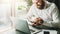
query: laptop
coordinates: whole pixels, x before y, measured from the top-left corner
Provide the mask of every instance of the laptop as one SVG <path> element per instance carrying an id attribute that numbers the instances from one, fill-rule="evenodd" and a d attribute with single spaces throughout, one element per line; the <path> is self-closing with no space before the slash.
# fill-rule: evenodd
<path id="1" fill-rule="evenodd" d="M 21 20 L 17 19 L 19 20 L 16 20 L 16 31 L 18 31 L 23 34 L 31 34 L 40 32 L 42 30 L 40 30 L 28 25 L 27 21 L 25 20 L 19 19 Z"/>
<path id="2" fill-rule="evenodd" d="M 20 19 L 16 20 L 16 31 L 19 31 L 20 33 L 27 34 L 31 34 L 30 30 L 28 26 L 28 24 L 26 20 L 18 20 Z"/>

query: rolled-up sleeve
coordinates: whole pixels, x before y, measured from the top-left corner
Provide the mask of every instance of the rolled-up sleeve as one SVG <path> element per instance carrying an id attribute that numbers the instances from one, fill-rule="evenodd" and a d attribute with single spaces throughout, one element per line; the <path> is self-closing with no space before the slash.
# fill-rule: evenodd
<path id="1" fill-rule="evenodd" d="M 55 6 L 54 10 L 52 12 L 52 18 L 53 20 L 51 22 L 52 26 L 57 27 L 58 27 L 58 26 L 60 23 L 59 11 L 58 10 L 56 6 Z"/>
<path id="2" fill-rule="evenodd" d="M 51 15 L 52 20 L 47 22 L 48 23 L 52 26 L 55 27 L 59 27 L 60 29 L 60 20 L 58 8 L 57 9 L 56 5 L 54 5 L 54 9 L 52 10 Z M 52 8 L 51 7 L 51 9 L 52 9 Z"/>

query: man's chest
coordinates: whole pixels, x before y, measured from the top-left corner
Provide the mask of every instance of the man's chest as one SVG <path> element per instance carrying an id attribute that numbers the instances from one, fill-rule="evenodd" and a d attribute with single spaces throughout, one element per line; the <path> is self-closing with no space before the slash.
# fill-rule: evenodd
<path id="1" fill-rule="evenodd" d="M 44 20 L 52 20 L 52 16 L 50 11 L 49 13 L 47 10 L 43 10 L 39 11 L 35 11 L 34 14 L 35 18 L 37 16 L 42 18 Z"/>

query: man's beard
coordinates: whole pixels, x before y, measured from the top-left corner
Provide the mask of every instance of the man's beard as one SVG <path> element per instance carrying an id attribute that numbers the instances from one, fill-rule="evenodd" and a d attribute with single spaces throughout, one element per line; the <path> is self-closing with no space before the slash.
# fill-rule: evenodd
<path id="1" fill-rule="evenodd" d="M 41 6 L 37 5 L 37 8 L 40 9 L 44 9 L 45 3 L 43 1 Z"/>

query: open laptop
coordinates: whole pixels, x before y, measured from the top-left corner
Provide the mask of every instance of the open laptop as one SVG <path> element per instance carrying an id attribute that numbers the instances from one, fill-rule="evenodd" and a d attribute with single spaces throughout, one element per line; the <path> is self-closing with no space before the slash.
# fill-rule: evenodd
<path id="1" fill-rule="evenodd" d="M 42 30 L 39 30 L 31 26 L 29 26 L 26 20 L 20 20 L 22 19 L 18 20 L 20 19 L 16 20 L 16 31 L 18 31 L 22 33 L 23 34 L 29 34 L 38 33 L 38 30 L 40 32 Z M 35 32 L 35 30 L 36 30 L 36 31 Z"/>
<path id="2" fill-rule="evenodd" d="M 26 20 L 18 20 L 20 19 L 16 20 L 16 31 L 18 31 L 24 34 L 31 34 L 30 30 L 28 26 L 28 24 Z"/>

